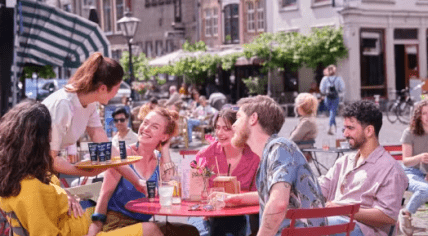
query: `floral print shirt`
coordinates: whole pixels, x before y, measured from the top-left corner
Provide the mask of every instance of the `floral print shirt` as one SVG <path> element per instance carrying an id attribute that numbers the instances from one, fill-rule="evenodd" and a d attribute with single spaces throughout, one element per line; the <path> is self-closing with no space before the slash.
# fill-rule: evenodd
<path id="1" fill-rule="evenodd" d="M 270 196 L 270 190 L 275 183 L 284 182 L 291 184 L 291 188 L 288 209 L 299 208 L 321 208 L 325 206 L 324 199 L 318 182 L 307 162 L 304 156 L 298 148 L 295 143 L 275 134 L 269 138 L 264 148 L 257 175 L 256 180 L 259 197 L 260 209 L 260 219 L 262 219 L 263 213 Z M 326 225 L 326 219 L 322 218 L 320 219 L 304 219 L 296 221 L 296 227 L 319 226 Z M 286 219 L 282 222 L 276 236 L 281 235 L 282 229 L 290 226 L 290 220 Z"/>

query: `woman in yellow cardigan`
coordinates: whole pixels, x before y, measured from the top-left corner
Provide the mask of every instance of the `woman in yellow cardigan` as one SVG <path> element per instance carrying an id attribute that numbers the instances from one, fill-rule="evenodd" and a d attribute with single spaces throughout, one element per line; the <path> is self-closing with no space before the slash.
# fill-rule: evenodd
<path id="1" fill-rule="evenodd" d="M 91 222 L 90 211 L 82 212 L 81 208 L 75 207 L 69 208 L 69 198 L 65 190 L 52 183 L 53 177 L 53 160 L 50 155 L 50 146 L 51 118 L 48 110 L 45 105 L 32 101 L 24 101 L 16 106 L 1 118 L 0 125 L 0 208 L 9 215 L 13 227 L 21 227 L 25 235 L 50 236 L 64 235 L 72 235 L 81 236 L 87 234 Z M 145 222 L 132 225 L 118 230 L 96 234 L 100 235 L 143 235 L 143 230 L 145 235 L 161 235 L 153 223 Z M 105 220 L 95 214 L 91 217 L 93 221 L 101 221 Z"/>

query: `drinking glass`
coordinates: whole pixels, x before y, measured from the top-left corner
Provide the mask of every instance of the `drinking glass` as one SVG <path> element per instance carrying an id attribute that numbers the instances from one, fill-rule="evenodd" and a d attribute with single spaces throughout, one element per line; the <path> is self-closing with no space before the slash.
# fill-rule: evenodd
<path id="1" fill-rule="evenodd" d="M 182 191 L 180 174 L 179 174 L 178 170 L 178 166 L 175 166 L 174 169 L 174 176 L 170 179 L 173 179 L 169 182 L 174 186 L 174 189 L 172 199 L 172 204 L 181 204 Z"/>
<path id="2" fill-rule="evenodd" d="M 329 139 L 323 139 L 322 144 L 322 149 L 326 151 L 328 151 L 330 147 L 330 143 Z"/>
<path id="3" fill-rule="evenodd" d="M 160 205 L 163 207 L 170 207 L 172 203 L 172 198 L 174 190 L 174 186 L 168 182 L 162 182 L 160 186 L 159 187 L 159 197 Z"/>
<path id="4" fill-rule="evenodd" d="M 224 197 L 225 199 L 225 191 L 224 187 L 213 187 L 209 189 L 209 199 L 210 205 L 211 205 L 217 210 L 224 208 L 225 206 Z"/>

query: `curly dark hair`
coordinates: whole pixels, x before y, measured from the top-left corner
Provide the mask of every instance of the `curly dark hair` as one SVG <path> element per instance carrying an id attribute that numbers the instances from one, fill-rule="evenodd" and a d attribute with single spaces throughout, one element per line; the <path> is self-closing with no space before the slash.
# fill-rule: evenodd
<path id="1" fill-rule="evenodd" d="M 370 125 L 374 126 L 376 137 L 379 137 L 379 133 L 382 126 L 382 114 L 378 107 L 374 102 L 366 100 L 356 101 L 345 107 L 343 117 L 348 118 L 355 117 L 357 121 L 361 123 L 361 125 L 366 125 L 364 126 Z"/>
<path id="2" fill-rule="evenodd" d="M 0 120 L 0 197 L 4 197 L 17 196 L 20 192 L 21 188 L 20 181 L 27 177 L 36 178 L 47 185 L 50 182 L 53 171 L 53 160 L 50 154 L 50 141 L 51 117 L 46 106 L 33 100 L 26 100 L 17 105 L 5 114 Z"/>
<path id="3" fill-rule="evenodd" d="M 422 109 L 423 107 L 428 105 L 428 100 L 422 100 L 415 105 L 414 111 L 411 117 L 410 124 L 410 131 L 414 134 L 420 136 L 425 134 L 425 133 L 421 119 L 422 113 Z"/>

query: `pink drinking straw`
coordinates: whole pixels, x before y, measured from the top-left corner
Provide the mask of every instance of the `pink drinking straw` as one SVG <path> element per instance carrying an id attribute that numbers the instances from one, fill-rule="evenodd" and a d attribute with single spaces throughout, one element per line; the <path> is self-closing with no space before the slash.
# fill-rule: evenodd
<path id="1" fill-rule="evenodd" d="M 216 174 L 220 175 L 218 162 L 217 157 L 216 155 L 215 157 L 217 170 L 219 172 Z"/>

